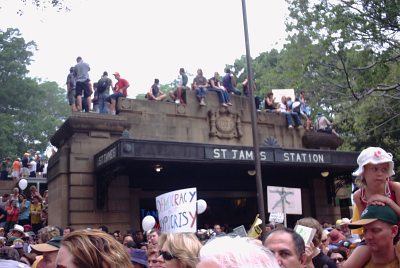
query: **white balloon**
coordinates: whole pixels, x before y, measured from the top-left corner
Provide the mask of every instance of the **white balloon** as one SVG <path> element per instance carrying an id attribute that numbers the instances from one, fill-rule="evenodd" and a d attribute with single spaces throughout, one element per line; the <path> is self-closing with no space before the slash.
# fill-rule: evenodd
<path id="1" fill-rule="evenodd" d="M 207 208 L 207 204 L 205 200 L 201 199 L 200 199 L 198 200 L 197 201 L 197 214 L 203 214 L 201 213 L 205 212 L 206 208 Z"/>
<path id="2" fill-rule="evenodd" d="M 145 216 L 142 221 L 142 227 L 145 232 L 149 231 L 150 230 L 155 226 L 156 222 L 154 217 L 150 215 L 146 216 Z"/>
<path id="3" fill-rule="evenodd" d="M 20 189 L 22 190 L 26 189 L 26 188 L 28 184 L 27 180 L 25 179 L 21 179 L 18 184 Z"/>

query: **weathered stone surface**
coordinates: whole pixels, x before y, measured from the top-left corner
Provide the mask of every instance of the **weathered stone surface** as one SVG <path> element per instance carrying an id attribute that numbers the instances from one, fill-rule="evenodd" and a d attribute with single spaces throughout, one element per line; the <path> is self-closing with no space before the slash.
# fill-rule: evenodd
<path id="1" fill-rule="evenodd" d="M 305 148 L 316 149 L 332 149 L 334 150 L 338 148 L 343 143 L 343 139 L 333 134 L 311 131 L 307 131 L 302 138 Z"/>
<path id="2" fill-rule="evenodd" d="M 192 153 L 190 144 L 209 144 L 235 146 L 253 146 L 250 110 L 250 101 L 247 97 L 230 96 L 233 106 L 226 108 L 219 105 L 216 92 L 209 92 L 206 98 L 207 107 L 200 107 L 193 91 L 187 93 L 187 105 L 178 105 L 174 103 L 127 99 L 120 99 L 118 107 L 120 111 L 119 115 L 110 115 L 90 113 L 75 113 L 70 116 L 51 139 L 51 143 L 58 148 L 57 154 L 50 158 L 48 170 L 49 206 L 49 224 L 63 227 L 69 225 L 76 228 L 84 228 L 89 227 L 96 228 L 100 225 L 106 225 L 112 230 L 118 229 L 123 230 L 133 227 L 140 228 L 139 215 L 139 205 L 140 195 L 144 196 L 147 192 L 137 188 L 128 183 L 135 183 L 135 172 L 130 173 L 130 179 L 126 176 L 111 177 L 103 181 L 106 190 L 103 194 L 105 202 L 104 208 L 100 209 L 96 208 L 97 183 L 100 176 L 106 177 L 113 170 L 105 170 L 103 174 L 95 174 L 94 156 L 111 144 L 127 135 L 132 139 L 148 141 L 183 142 L 189 143 L 185 149 L 189 154 Z M 257 130 L 260 143 L 266 142 L 275 147 L 303 149 L 304 129 L 288 129 L 284 115 L 257 111 Z M 308 189 L 302 189 L 306 213 L 311 211 L 308 202 L 311 198 Z M 157 152 L 162 155 L 162 146 L 159 146 Z M 157 191 L 157 186 L 153 185 L 151 191 Z M 135 148 L 122 148 L 122 150 L 135 150 Z M 326 209 L 321 203 L 320 209 Z"/>
<path id="3" fill-rule="evenodd" d="M 130 136 L 139 139 L 166 140 L 174 141 L 208 143 L 235 145 L 252 146 L 252 132 L 249 99 L 245 97 L 231 96 L 233 106 L 226 108 L 220 106 L 215 92 L 209 92 L 206 98 L 207 106 L 203 107 L 199 105 L 195 97 L 194 92 L 188 92 L 188 104 L 184 106 L 166 102 L 159 102 L 144 100 L 123 99 L 120 104 L 121 115 L 127 118 L 131 125 L 129 129 Z M 282 114 L 262 112 L 257 112 L 258 120 L 258 131 L 260 139 L 262 140 L 270 136 L 276 137 L 280 146 L 290 148 L 303 148 L 301 136 L 305 133 L 303 129 L 288 129 L 285 117 Z"/>

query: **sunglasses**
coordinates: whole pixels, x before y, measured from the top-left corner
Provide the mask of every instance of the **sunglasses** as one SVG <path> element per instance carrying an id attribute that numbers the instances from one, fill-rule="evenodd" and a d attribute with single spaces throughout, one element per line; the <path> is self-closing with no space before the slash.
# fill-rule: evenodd
<path id="1" fill-rule="evenodd" d="M 164 251 L 160 250 L 159 253 L 159 255 L 163 257 L 164 260 L 169 261 L 174 260 L 172 259 L 177 259 L 177 257 L 166 251 Z"/>
<path id="2" fill-rule="evenodd" d="M 345 258 L 333 258 L 331 259 L 335 262 L 339 262 L 339 263 L 345 260 L 343 259 Z"/>

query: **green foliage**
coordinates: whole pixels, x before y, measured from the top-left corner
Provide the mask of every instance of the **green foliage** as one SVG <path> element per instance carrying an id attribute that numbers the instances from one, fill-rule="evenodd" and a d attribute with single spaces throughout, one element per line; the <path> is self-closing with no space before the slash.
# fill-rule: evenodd
<path id="1" fill-rule="evenodd" d="M 19 31 L 15 29 L 8 29 L 4 32 L 0 31 L 0 46 L 5 49 L 0 49 L 0 64 L 1 68 L 0 77 L 0 118 L 2 123 L 0 125 L 0 157 L 11 156 L 18 156 L 30 149 L 43 151 L 48 147 L 50 137 L 66 117 L 69 112 L 69 108 L 65 96 L 65 91 L 54 82 L 47 82 L 39 84 L 36 80 L 32 79 L 26 77 L 27 72 L 27 66 L 31 61 L 32 51 L 36 48 L 33 42 L 25 43 L 24 39 L 20 36 Z"/>
<path id="2" fill-rule="evenodd" d="M 312 107 L 314 117 L 317 112 L 323 112 L 334 121 L 335 127 L 345 140 L 341 150 L 360 150 L 369 146 L 381 146 L 394 154 L 396 161 L 400 160 L 400 101 L 400 64 L 399 21 L 400 1 L 354 0 L 326 1 L 288 0 L 290 16 L 287 21 L 288 42 L 281 51 L 273 50 L 262 53 L 253 60 L 254 76 L 257 85 L 258 95 L 262 96 L 268 91 L 274 88 L 295 88 L 297 95 L 301 89 L 305 91 L 308 104 Z M 245 76 L 246 60 L 244 55 L 233 64 L 240 81 Z"/>
<path id="3" fill-rule="evenodd" d="M 398 36 L 400 3 L 397 1 L 360 0 L 344 1 L 323 1 L 289 0 L 290 18 L 287 23 L 287 29 L 290 34 L 290 44 L 309 52 L 308 60 L 304 61 L 306 68 L 303 72 L 304 76 L 312 79 L 312 83 L 302 83 L 308 94 L 310 102 L 321 110 L 329 113 L 335 119 L 336 127 L 346 140 L 341 149 L 359 150 L 369 146 L 380 146 L 392 152 L 395 156 L 400 157 L 399 128 L 399 84 L 400 72 L 399 68 L 400 44 Z M 308 44 L 299 44 L 300 37 L 308 40 Z"/>
<path id="4" fill-rule="evenodd" d="M 54 8 L 58 11 L 70 11 L 70 8 L 66 5 L 64 0 L 19 0 L 26 5 L 31 5 L 35 6 L 39 9 L 43 9 L 50 8 L 48 7 Z M 20 15 L 23 15 L 24 11 L 21 9 L 16 12 Z"/>

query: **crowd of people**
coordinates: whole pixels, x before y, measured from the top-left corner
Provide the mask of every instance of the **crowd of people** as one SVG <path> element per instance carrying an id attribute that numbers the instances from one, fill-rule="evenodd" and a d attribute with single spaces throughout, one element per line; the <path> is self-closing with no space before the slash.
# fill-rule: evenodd
<path id="1" fill-rule="evenodd" d="M 76 66 L 70 68 L 70 72 L 67 77 L 67 96 L 72 112 L 81 111 L 114 114 L 118 113 L 116 106 L 119 97 L 127 97 L 127 90 L 130 86 L 129 82 L 125 79 L 117 72 L 112 74 L 117 81 L 115 86 L 105 70 L 99 81 L 92 83 L 89 77 L 90 68 L 88 63 L 84 62 L 81 57 L 78 57 Z M 206 97 L 208 92 L 216 92 L 221 106 L 225 107 L 232 106 L 230 99 L 231 94 L 248 97 L 250 94 L 249 82 L 247 78 L 241 83 L 242 90 L 237 88 L 238 85 L 236 77 L 229 68 L 225 68 L 222 79 L 217 71 L 212 78 L 208 79 L 204 77 L 202 69 L 199 69 L 190 87 L 188 77 L 184 68 L 180 68 L 178 77 L 175 81 L 175 89 L 170 91 L 168 95 L 160 90 L 160 81 L 156 78 L 145 96 L 146 99 L 153 101 L 170 101 L 184 105 L 186 104 L 186 91 L 191 90 L 195 91 L 198 102 L 200 106 L 206 106 Z M 276 102 L 272 92 L 268 92 L 265 96 L 263 102 L 259 96 L 254 96 L 255 106 L 258 111 L 274 112 L 284 114 L 287 121 L 288 128 L 305 128 L 309 130 L 313 129 L 320 132 L 337 135 L 332 123 L 329 119 L 319 112 L 313 126 L 311 118 L 311 110 L 305 101 L 305 94 L 302 90 L 299 95 L 293 102 L 289 96 L 282 96 L 280 102 Z M 253 83 L 253 91 L 256 89 L 255 83 Z M 110 95 L 111 88 L 113 93 Z M 303 118 L 304 124 L 301 121 Z"/>
<path id="2" fill-rule="evenodd" d="M 34 187 L 30 187 L 28 199 L 16 188 L 9 194 L 3 195 L 0 204 L 0 267 L 97 267 L 115 268 L 120 267 L 213 268 L 256 268 L 260 267 L 283 268 L 381 267 L 391 268 L 399 267 L 400 251 L 399 238 L 400 204 L 400 183 L 389 180 L 394 174 L 393 155 L 378 147 L 369 147 L 361 152 L 357 160 L 358 168 L 352 173 L 357 179 L 359 189 L 354 193 L 355 209 L 352 219 L 344 218 L 337 220 L 335 224 L 323 223 L 312 217 L 305 217 L 298 220 L 293 228 L 285 227 L 281 224 L 270 223 L 266 225 L 263 237 L 253 238 L 231 233 L 225 226 L 215 225 L 210 230 L 200 230 L 196 233 L 163 233 L 158 229 L 152 229 L 146 232 L 129 230 L 124 233 L 118 230 L 110 232 L 106 226 L 74 230 L 70 227 L 61 228 L 47 225 L 47 218 L 43 214 L 47 204 L 47 193 L 42 197 Z M 308 236 L 296 227 L 313 229 Z"/>
<path id="3" fill-rule="evenodd" d="M 16 157 L 14 160 L 10 157 L 5 157 L 1 163 L 0 170 L 1 171 L 0 180 L 12 180 L 17 183 L 21 178 L 34 177 L 47 177 L 47 159 L 42 156 L 39 151 L 28 150 L 30 151 L 24 153 L 22 157 Z"/>
<path id="4" fill-rule="evenodd" d="M 338 220 L 336 225 L 322 224 L 312 217 L 301 218 L 296 224 L 312 228 L 316 230 L 310 244 L 305 244 L 303 237 L 291 228 L 284 227 L 280 224 L 267 224 L 264 237 L 259 239 L 238 236 L 231 233 L 225 233 L 216 225 L 205 233 L 203 229 L 197 233 L 163 233 L 158 229 L 153 229 L 147 232 L 129 231 L 123 234 L 119 231 L 109 232 L 106 226 L 75 230 L 70 227 L 60 228 L 53 226 L 44 226 L 35 233 L 17 224 L 7 232 L 0 227 L 0 267 L 66 267 L 70 268 L 91 267 L 95 268 L 140 267 L 189 268 L 255 268 L 268 267 L 272 268 L 353 267 L 399 267 L 400 252 L 396 249 L 395 243 L 397 234 L 399 217 L 389 206 L 370 205 L 358 221 L 353 222 L 346 218 Z M 364 240 L 359 236 L 351 233 L 350 228 L 364 227 Z M 360 253 L 361 247 L 366 247 L 367 252 Z M 352 259 L 353 255 L 357 256 L 356 260 Z M 9 262 L 11 266 L 4 266 Z"/>

